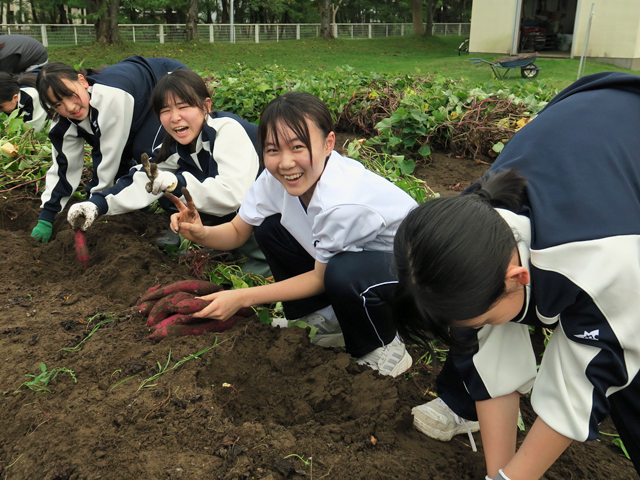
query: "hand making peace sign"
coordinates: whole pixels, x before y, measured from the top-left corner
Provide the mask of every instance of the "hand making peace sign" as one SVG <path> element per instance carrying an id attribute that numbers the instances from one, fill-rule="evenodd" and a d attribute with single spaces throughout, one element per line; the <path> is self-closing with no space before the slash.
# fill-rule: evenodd
<path id="1" fill-rule="evenodd" d="M 206 234 L 205 229 L 200 218 L 199 214 L 196 209 L 192 198 L 187 189 L 183 187 L 182 194 L 187 202 L 186 206 L 181 200 L 171 193 L 165 192 L 165 196 L 177 207 L 178 213 L 172 213 L 170 227 L 172 231 L 181 235 L 187 239 L 194 242 L 201 243 Z"/>

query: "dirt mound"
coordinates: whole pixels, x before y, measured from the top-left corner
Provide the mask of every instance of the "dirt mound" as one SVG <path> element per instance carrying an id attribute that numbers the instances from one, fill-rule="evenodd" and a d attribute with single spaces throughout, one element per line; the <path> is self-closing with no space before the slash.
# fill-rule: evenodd
<path id="1" fill-rule="evenodd" d="M 142 317 L 130 312 L 135 300 L 152 285 L 190 278 L 190 272 L 159 251 L 153 241 L 167 229 L 166 216 L 140 212 L 98 219 L 87 235 L 91 264 L 84 270 L 74 255 L 73 233 L 60 214 L 56 220 L 52 241 L 42 246 L 28 237 L 38 215 L 37 201 L 14 196 L 0 200 L 0 268 L 4 274 L 0 293 L 0 349 L 3 367 L 0 371 L 0 476 L 9 479 L 83 480 L 114 479 L 240 479 L 327 478 L 352 479 L 481 479 L 485 473 L 482 454 L 472 452 L 465 435 L 445 444 L 420 435 L 411 427 L 411 407 L 431 399 L 434 378 L 432 368 L 418 363 L 408 374 L 392 380 L 358 365 L 344 352 L 310 345 L 306 331 L 297 328 L 283 329 L 262 325 L 255 317 L 241 321 L 224 334 L 166 339 L 157 344 L 140 339 L 149 333 Z M 638 478 L 632 466 L 605 437 L 602 442 L 573 445 L 546 475 L 548 479 Z M 77 382 L 63 371 L 47 386 L 51 393 L 37 393 L 19 385 L 40 371 L 40 362 L 50 370 L 60 366 L 73 371 Z M 151 381 L 153 376 L 182 359 L 215 345 L 212 349 Z M 78 345 L 99 321 L 106 322 L 75 351 L 60 350 Z M 521 404 L 528 427 L 535 418 L 525 398 Z M 410 350 L 415 361 L 425 352 Z"/>

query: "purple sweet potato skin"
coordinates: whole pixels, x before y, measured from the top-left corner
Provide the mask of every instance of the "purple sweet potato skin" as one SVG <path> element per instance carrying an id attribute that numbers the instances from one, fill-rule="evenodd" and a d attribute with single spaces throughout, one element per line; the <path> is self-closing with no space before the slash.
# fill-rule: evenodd
<path id="1" fill-rule="evenodd" d="M 158 300 L 150 312 L 147 321 L 147 326 L 153 326 L 171 315 L 172 313 L 171 307 L 176 305 L 180 302 L 194 297 L 190 294 L 185 292 L 176 292 Z"/>
<path id="2" fill-rule="evenodd" d="M 192 298 L 185 299 L 181 301 L 172 308 L 172 311 L 175 313 L 185 314 L 194 313 L 199 311 L 208 306 L 210 302 L 206 300 L 200 298 L 194 297 L 190 297 Z"/>
<path id="3" fill-rule="evenodd" d="M 190 293 L 197 296 L 207 295 L 219 291 L 223 288 L 216 283 L 194 280 L 188 280 L 186 281 L 177 282 L 161 288 L 152 287 L 140 298 L 139 303 L 162 298 L 174 293 L 181 292 Z"/>
<path id="4" fill-rule="evenodd" d="M 235 315 L 223 322 L 214 320 L 206 323 L 194 324 L 168 324 L 156 327 L 152 334 L 147 337 L 147 339 L 159 341 L 169 336 L 201 335 L 208 332 L 214 332 L 219 333 L 229 329 L 239 320 L 245 318 Z"/>

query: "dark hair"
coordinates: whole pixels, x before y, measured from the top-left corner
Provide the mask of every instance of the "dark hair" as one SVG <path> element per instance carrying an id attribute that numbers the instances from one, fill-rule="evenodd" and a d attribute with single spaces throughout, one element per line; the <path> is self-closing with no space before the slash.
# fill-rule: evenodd
<path id="1" fill-rule="evenodd" d="M 191 70 L 183 69 L 179 69 L 168 74 L 161 78 L 156 85 L 151 96 L 151 101 L 152 107 L 158 118 L 162 110 L 167 104 L 167 99 L 178 99 L 190 106 L 204 109 L 206 99 L 210 98 L 210 94 L 204 81 L 200 76 Z M 162 145 L 159 152 L 154 161 L 159 163 L 167 159 L 171 154 L 171 149 L 175 143 L 175 139 L 167 132 L 164 137 Z"/>
<path id="2" fill-rule="evenodd" d="M 95 81 L 89 77 L 95 74 L 100 74 L 99 70 L 88 69 L 79 71 L 61 62 L 55 62 L 44 65 L 38 74 L 36 80 L 36 86 L 40 98 L 40 102 L 44 109 L 56 119 L 58 115 L 52 110 L 50 106 L 65 97 L 71 97 L 77 95 L 74 91 L 70 89 L 64 84 L 63 79 L 71 81 L 79 81 L 79 75 L 83 75 L 91 86 Z M 54 96 L 54 98 L 49 98 L 49 88 Z"/>
<path id="3" fill-rule="evenodd" d="M 469 345 L 452 327 L 454 322 L 469 320 L 484 314 L 507 293 L 505 286 L 505 274 L 517 245 L 517 240 L 508 224 L 494 208 L 498 206 L 518 213 L 524 201 L 526 180 L 511 169 L 500 173 L 491 173 L 469 188 L 469 194 L 432 200 L 411 211 L 401 224 L 395 237 L 394 249 L 399 281 L 396 291 L 395 320 L 399 334 L 406 340 L 425 345 L 430 332 L 447 344 Z"/>
<path id="4" fill-rule="evenodd" d="M 35 87 L 36 76 L 30 73 L 26 73 L 18 76 L 14 76 L 6 72 L 0 72 L 0 104 L 12 100 L 13 96 L 19 93 L 20 87 L 24 85 L 26 86 Z"/>
<path id="5" fill-rule="evenodd" d="M 262 146 L 260 154 L 261 168 L 264 164 L 263 157 L 267 136 L 271 135 L 274 143 L 279 147 L 278 126 L 283 125 L 291 129 L 297 138 L 301 140 L 308 149 L 313 163 L 313 153 L 311 147 L 310 135 L 306 120 L 310 119 L 321 131 L 325 138 L 334 130 L 332 117 L 327 107 L 320 99 L 309 93 L 292 91 L 276 98 L 267 105 L 260 118 L 258 129 L 258 138 Z"/>

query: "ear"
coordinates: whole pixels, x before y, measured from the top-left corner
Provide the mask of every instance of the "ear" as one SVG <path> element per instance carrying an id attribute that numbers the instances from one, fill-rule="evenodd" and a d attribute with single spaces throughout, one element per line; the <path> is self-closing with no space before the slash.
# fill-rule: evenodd
<path id="1" fill-rule="evenodd" d="M 19 96 L 18 94 L 14 94 L 14 96 L 12 98 L 12 102 L 18 102 L 19 100 Z"/>
<path id="2" fill-rule="evenodd" d="M 206 98 L 204 102 L 204 106 L 205 114 L 207 114 L 211 113 L 212 102 L 210 98 Z"/>
<path id="3" fill-rule="evenodd" d="M 83 88 L 88 89 L 89 85 L 88 82 L 84 76 L 85 75 L 79 74 L 78 75 L 78 81 Z"/>
<path id="4" fill-rule="evenodd" d="M 325 156 L 328 156 L 333 150 L 335 146 L 335 140 L 336 142 L 335 134 L 332 130 L 327 136 L 325 140 Z"/>
<path id="5" fill-rule="evenodd" d="M 507 269 L 505 277 L 505 282 L 512 280 L 522 285 L 527 285 L 530 281 L 530 276 L 529 272 L 526 267 L 525 267 L 511 263 Z"/>

